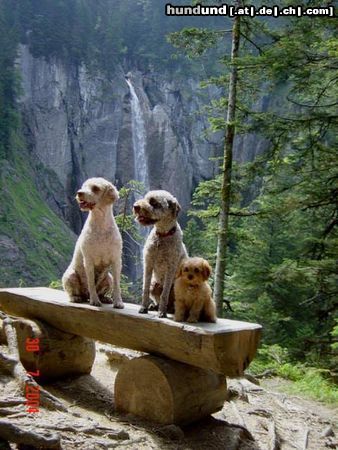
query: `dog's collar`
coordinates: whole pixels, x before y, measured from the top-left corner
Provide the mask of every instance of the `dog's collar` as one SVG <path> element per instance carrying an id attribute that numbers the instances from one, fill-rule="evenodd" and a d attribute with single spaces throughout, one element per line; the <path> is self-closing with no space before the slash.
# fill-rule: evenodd
<path id="1" fill-rule="evenodd" d="M 161 233 L 158 231 L 156 231 L 156 235 L 161 238 L 163 238 L 171 236 L 176 232 L 177 228 L 175 225 L 174 227 L 167 232 L 165 233 Z"/>

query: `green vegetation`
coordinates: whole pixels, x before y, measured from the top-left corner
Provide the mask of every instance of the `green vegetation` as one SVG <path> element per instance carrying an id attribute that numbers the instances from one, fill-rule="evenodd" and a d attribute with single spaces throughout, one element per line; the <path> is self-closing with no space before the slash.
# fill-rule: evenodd
<path id="1" fill-rule="evenodd" d="M 13 249 L 13 257 L 16 261 L 9 261 L 3 260 L 1 266 L 1 286 L 24 284 L 19 280 L 25 280 L 25 283 L 32 285 L 46 284 L 61 274 L 71 257 L 74 243 L 74 236 L 58 216 L 52 212 L 38 192 L 37 188 L 34 183 L 34 172 L 27 161 L 27 157 L 22 149 L 13 153 L 11 163 L 4 163 L 1 170 L 0 187 L 2 194 L 2 200 L 0 224 L 1 235 L 10 238 Z"/>
<path id="2" fill-rule="evenodd" d="M 276 344 L 270 346 L 264 345 L 258 350 L 258 354 L 254 361 L 250 365 L 249 373 L 255 375 L 278 376 L 294 382 L 286 387 L 282 385 L 281 388 L 289 393 L 297 395 L 301 395 L 328 403 L 338 404 L 338 389 L 337 385 L 330 381 L 330 374 L 328 370 L 316 368 L 310 365 L 295 361 L 291 362 L 291 358 L 287 349 Z"/>
<path id="3" fill-rule="evenodd" d="M 0 49 L 0 159 L 10 157 L 11 142 L 19 126 L 19 115 L 16 110 L 15 103 L 18 90 L 18 76 L 16 72 L 14 63 L 16 54 L 17 38 L 15 27 L 13 25 L 13 19 L 11 13 L 11 8 L 9 3 L 0 2 L 0 40 L 1 44 Z"/>
<path id="4" fill-rule="evenodd" d="M 119 63 L 132 61 L 134 66 L 142 70 L 148 70 L 149 66 L 158 69 L 173 69 L 182 71 L 192 66 L 180 57 L 173 58 L 173 49 L 167 42 L 165 38 L 166 34 L 193 23 L 200 27 L 207 22 L 217 26 L 223 26 L 224 19 L 220 18 L 190 17 L 165 17 L 165 0 L 48 0 L 42 2 L 38 0 L 23 0 L 14 3 L 9 0 L 1 0 L 6 4 L 11 4 L 12 15 L 21 42 L 28 44 L 33 55 L 49 59 L 55 57 L 73 64 L 85 63 L 87 68 L 93 71 L 104 72 L 108 77 L 114 74 Z M 205 58 L 205 69 L 210 65 L 210 58 Z M 176 4 L 185 4 L 185 0 L 178 0 Z"/>
<path id="5" fill-rule="evenodd" d="M 337 386 L 324 377 L 323 372 L 322 370 L 316 368 L 304 369 L 304 368 L 299 370 L 299 375 L 293 384 L 288 387 L 287 391 L 292 394 L 298 394 L 318 400 L 326 403 L 330 403 L 338 405 L 338 390 Z"/>
<path id="6" fill-rule="evenodd" d="M 244 138 L 252 132 L 261 137 L 265 150 L 259 152 L 252 162 L 234 165 L 228 238 L 228 262 L 224 293 L 224 315 L 231 318 L 239 318 L 263 324 L 263 342 L 267 345 L 278 345 L 288 350 L 289 360 L 285 363 L 294 365 L 296 361 L 316 367 L 324 367 L 330 370 L 337 366 L 336 346 L 337 276 L 337 184 L 336 145 L 335 136 L 337 124 L 337 36 L 332 19 L 315 17 L 280 21 L 272 28 L 267 21 L 245 18 L 242 22 L 242 43 L 237 64 L 239 75 L 236 127 L 237 133 Z M 203 181 L 196 189 L 184 238 L 191 253 L 203 255 L 215 264 L 220 198 L 221 177 L 217 176 L 214 180 Z M 203 42 L 200 31 L 189 28 L 171 36 L 169 41 L 196 58 L 216 42 L 223 49 L 225 66 L 222 77 L 214 77 L 206 81 L 205 85 L 214 84 L 227 90 L 230 67 L 228 50 L 219 39 L 219 30 L 203 32 Z M 226 125 L 227 98 L 222 96 L 209 110 L 212 131 L 224 130 Z M 257 105 L 263 104 L 268 91 L 270 95 L 269 107 L 262 110 Z M 284 366 L 285 376 L 291 367 Z"/>
<path id="7" fill-rule="evenodd" d="M 35 180 L 38 169 L 31 162 L 21 131 L 20 114 L 17 108 L 16 100 L 19 92 L 19 79 L 15 65 L 16 52 L 19 39 L 19 28 L 12 1 L 0 0 L 0 39 L 1 43 L 0 54 L 0 189 L 1 193 L 0 216 L 0 252 L 4 251 L 4 255 L 0 254 L 1 263 L 0 286 L 17 285 L 22 286 L 27 283 L 31 285 L 44 284 L 60 275 L 71 255 L 74 239 L 72 233 L 58 217 L 53 213 L 39 193 Z"/>

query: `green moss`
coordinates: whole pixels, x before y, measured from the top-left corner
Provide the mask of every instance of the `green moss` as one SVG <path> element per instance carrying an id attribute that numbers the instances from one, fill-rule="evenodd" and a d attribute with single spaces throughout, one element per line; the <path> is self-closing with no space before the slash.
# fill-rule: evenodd
<path id="1" fill-rule="evenodd" d="M 0 268 L 0 286 L 25 284 L 30 285 L 46 284 L 54 279 L 59 278 L 71 257 L 74 241 L 73 234 L 62 221 L 48 206 L 40 195 L 34 182 L 34 172 L 30 166 L 24 153 L 14 152 L 14 156 L 11 162 L 3 161 L 1 172 L 0 185 L 2 193 L 2 199 L 0 219 L 0 234 L 5 235 L 11 239 L 11 243 L 15 248 L 14 252 L 17 256 L 16 260 L 3 261 Z"/>

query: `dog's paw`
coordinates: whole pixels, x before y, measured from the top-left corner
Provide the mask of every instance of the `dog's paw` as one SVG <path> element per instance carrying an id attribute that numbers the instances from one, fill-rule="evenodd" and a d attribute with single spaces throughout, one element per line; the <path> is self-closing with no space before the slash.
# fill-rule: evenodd
<path id="1" fill-rule="evenodd" d="M 70 298 L 70 302 L 75 303 L 82 303 L 86 301 L 87 300 L 82 299 L 84 298 L 80 296 L 71 296 Z"/>
<path id="2" fill-rule="evenodd" d="M 101 303 L 106 304 L 112 304 L 113 302 L 113 301 L 110 297 L 106 296 L 104 296 L 100 298 Z"/>
<path id="3" fill-rule="evenodd" d="M 113 303 L 113 307 L 117 309 L 123 309 L 125 307 L 123 302 L 122 299 L 116 299 L 118 300 L 114 300 Z"/>
<path id="4" fill-rule="evenodd" d="M 147 314 L 148 312 L 148 308 L 144 306 L 141 306 L 139 310 L 139 313 L 142 314 Z"/>
<path id="5" fill-rule="evenodd" d="M 167 313 L 165 311 L 161 311 L 158 313 L 158 317 L 161 318 L 167 318 Z"/>
<path id="6" fill-rule="evenodd" d="M 174 317 L 174 320 L 177 322 L 183 322 L 184 320 L 184 318 L 182 317 Z"/>
<path id="7" fill-rule="evenodd" d="M 158 311 L 159 307 L 159 305 L 157 303 L 151 302 L 148 309 L 150 311 Z"/>
<path id="8" fill-rule="evenodd" d="M 91 306 L 95 306 L 99 307 L 103 305 L 102 304 L 101 301 L 97 298 L 94 298 L 90 299 L 90 304 Z"/>
<path id="9" fill-rule="evenodd" d="M 193 317 L 189 317 L 187 320 L 188 323 L 196 323 L 199 321 L 197 319 Z"/>

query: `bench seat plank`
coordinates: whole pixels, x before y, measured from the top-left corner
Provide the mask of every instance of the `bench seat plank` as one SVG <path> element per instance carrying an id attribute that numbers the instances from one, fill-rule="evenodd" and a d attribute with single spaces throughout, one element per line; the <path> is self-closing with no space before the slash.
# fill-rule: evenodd
<path id="1" fill-rule="evenodd" d="M 218 319 L 217 324 L 203 323 L 192 324 L 184 323 L 178 323 L 170 319 L 159 319 L 156 314 L 149 312 L 146 316 L 138 313 L 139 305 L 126 303 L 123 310 L 114 309 L 111 305 L 104 305 L 100 307 L 95 307 L 88 304 L 78 304 L 70 303 L 66 294 L 62 291 L 41 287 L 35 288 L 12 288 L 0 289 L 0 309 L 9 314 L 25 318 L 42 320 L 60 330 L 118 346 L 162 356 L 181 362 L 205 369 L 210 369 L 228 376 L 241 376 L 255 355 L 261 334 L 261 326 L 257 324 L 224 319 Z"/>

